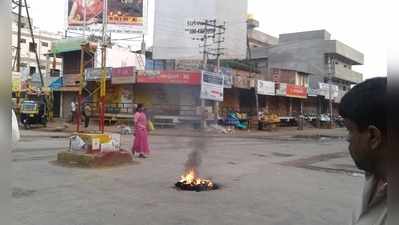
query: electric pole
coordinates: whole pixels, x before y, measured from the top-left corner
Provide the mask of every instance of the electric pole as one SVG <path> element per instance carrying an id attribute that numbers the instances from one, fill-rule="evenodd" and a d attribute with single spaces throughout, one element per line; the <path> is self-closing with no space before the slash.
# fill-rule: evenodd
<path id="1" fill-rule="evenodd" d="M 19 72 L 20 72 L 20 63 L 21 41 L 21 23 L 22 5 L 22 0 L 18 0 L 18 18 L 17 25 L 18 29 L 17 34 L 17 45 L 16 60 L 17 64 L 16 65 L 16 71 Z"/>
<path id="2" fill-rule="evenodd" d="M 328 82 L 329 88 L 329 102 L 330 120 L 330 127 L 332 130 L 334 122 L 333 113 L 333 106 L 332 89 L 332 80 L 334 71 L 333 66 L 335 66 L 334 58 L 333 56 L 329 56 L 329 80 L 328 78 L 329 84 Z"/>

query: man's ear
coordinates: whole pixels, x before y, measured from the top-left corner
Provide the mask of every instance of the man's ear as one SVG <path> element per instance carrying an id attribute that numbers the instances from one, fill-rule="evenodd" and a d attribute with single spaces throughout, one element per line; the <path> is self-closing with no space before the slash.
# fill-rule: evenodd
<path id="1" fill-rule="evenodd" d="M 381 145 L 383 140 L 382 133 L 378 128 L 372 125 L 371 125 L 367 128 L 368 134 L 368 138 L 369 146 L 371 150 L 378 150 Z"/>

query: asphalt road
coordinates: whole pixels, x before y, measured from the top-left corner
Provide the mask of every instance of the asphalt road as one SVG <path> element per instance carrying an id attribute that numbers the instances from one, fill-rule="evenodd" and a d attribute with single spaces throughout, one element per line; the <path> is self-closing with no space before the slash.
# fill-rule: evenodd
<path id="1" fill-rule="evenodd" d="M 341 139 L 292 139 L 288 140 L 224 138 L 199 138 L 154 136 L 150 139 L 152 152 L 150 158 L 138 160 L 139 164 L 105 169 L 84 169 L 60 167 L 51 163 L 56 157 L 57 152 L 66 148 L 68 141 L 61 137 L 24 137 L 13 152 L 13 203 L 15 224 L 44 225 L 205 225 L 251 225 L 260 224 L 283 225 L 335 225 L 349 224 L 352 212 L 358 201 L 362 179 L 361 172 L 355 168 L 347 152 L 347 143 Z M 199 142 L 205 144 L 202 151 L 201 175 L 221 185 L 221 189 L 209 192 L 185 192 L 176 190 L 173 186 L 183 171 L 187 156 Z M 123 146 L 128 149 L 131 145 L 131 137 L 123 136 Z"/>

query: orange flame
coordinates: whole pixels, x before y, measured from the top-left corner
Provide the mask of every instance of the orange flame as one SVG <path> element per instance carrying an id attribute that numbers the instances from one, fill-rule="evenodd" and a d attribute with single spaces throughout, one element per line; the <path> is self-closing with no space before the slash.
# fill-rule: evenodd
<path id="1" fill-rule="evenodd" d="M 213 185 L 212 181 L 206 179 L 202 179 L 198 177 L 194 169 L 190 169 L 184 176 L 181 176 L 181 178 L 180 182 L 183 183 L 191 185 L 206 185 L 209 187 L 213 187 Z"/>

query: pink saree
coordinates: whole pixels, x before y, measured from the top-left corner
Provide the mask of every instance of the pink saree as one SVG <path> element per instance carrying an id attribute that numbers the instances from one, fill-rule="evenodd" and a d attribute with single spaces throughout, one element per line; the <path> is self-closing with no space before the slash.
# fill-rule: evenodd
<path id="1" fill-rule="evenodd" d="M 147 120 L 146 115 L 142 112 L 136 112 L 134 115 L 135 128 L 134 141 L 132 152 L 135 153 L 135 152 L 140 154 L 149 155 L 150 150 L 149 149 L 148 135 L 147 124 Z"/>

